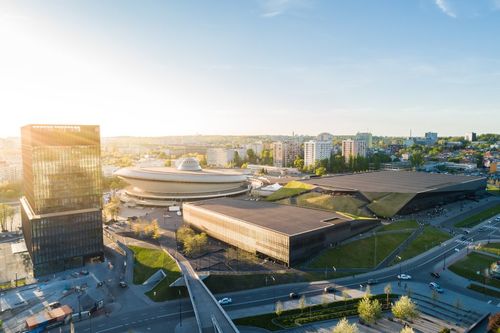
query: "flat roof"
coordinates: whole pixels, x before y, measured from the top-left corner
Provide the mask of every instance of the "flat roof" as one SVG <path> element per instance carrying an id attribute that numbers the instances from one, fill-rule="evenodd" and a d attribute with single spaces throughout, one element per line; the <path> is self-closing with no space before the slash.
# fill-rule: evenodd
<path id="1" fill-rule="evenodd" d="M 335 213 L 326 211 L 299 207 L 262 201 L 254 201 L 231 198 L 219 198 L 189 203 L 185 203 L 183 207 L 190 206 L 194 206 L 237 219 L 271 230 L 290 236 L 322 228 L 327 228 L 331 226 L 349 221 L 346 217 Z"/>
<path id="2" fill-rule="evenodd" d="M 301 180 L 301 182 L 322 187 L 330 188 L 336 190 L 349 190 L 363 192 L 384 192 L 407 193 L 418 193 L 441 189 L 470 182 L 484 180 L 484 177 L 467 176 L 463 175 L 433 174 L 424 172 L 408 171 L 376 171 L 362 173 L 330 176 L 305 180 Z"/>

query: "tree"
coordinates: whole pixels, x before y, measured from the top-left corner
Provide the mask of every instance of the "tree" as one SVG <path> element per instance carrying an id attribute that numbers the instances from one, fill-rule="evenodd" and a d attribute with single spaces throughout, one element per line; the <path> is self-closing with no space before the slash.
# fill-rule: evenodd
<path id="1" fill-rule="evenodd" d="M 320 167 L 315 170 L 315 174 L 318 176 L 322 176 L 325 175 L 327 171 L 325 167 Z"/>
<path id="2" fill-rule="evenodd" d="M 418 313 L 415 303 L 407 296 L 401 296 L 401 298 L 393 304 L 392 308 L 392 312 L 395 317 L 404 320 L 417 318 L 419 314 Z"/>
<path id="3" fill-rule="evenodd" d="M 346 318 L 342 318 L 333 329 L 331 333 L 358 333 L 359 331 L 355 323 L 351 324 L 350 324 Z"/>
<path id="4" fill-rule="evenodd" d="M 384 288 L 384 292 L 386 295 L 386 307 L 389 308 L 389 296 L 392 292 L 392 287 L 390 283 L 388 283 Z"/>
<path id="5" fill-rule="evenodd" d="M 402 333 L 414 333 L 414 331 L 410 326 L 406 326 L 399 332 Z"/>
<path id="6" fill-rule="evenodd" d="M 256 164 L 257 162 L 257 156 L 254 151 L 253 149 L 247 149 L 246 153 L 248 158 L 248 162 L 251 164 Z"/>
<path id="7" fill-rule="evenodd" d="M 305 295 L 302 295 L 299 300 L 299 307 L 302 313 L 305 308 L 306 304 L 306 299 Z"/>
<path id="8" fill-rule="evenodd" d="M 370 297 L 371 297 L 372 293 L 371 295 L 371 289 L 370 285 L 367 285 L 365 291 L 365 296 Z"/>
<path id="9" fill-rule="evenodd" d="M 120 200 L 118 196 L 112 196 L 110 200 L 104 207 L 104 213 L 107 219 L 109 219 L 116 220 L 120 211 Z"/>
<path id="10" fill-rule="evenodd" d="M 0 231 L 7 231 L 7 223 L 10 218 L 10 225 L 12 230 L 13 219 L 15 215 L 15 211 L 10 205 L 4 204 L 0 204 Z"/>
<path id="11" fill-rule="evenodd" d="M 424 164 L 424 158 L 422 153 L 420 152 L 415 152 L 410 156 L 409 160 L 412 167 L 418 167 Z"/>
<path id="12" fill-rule="evenodd" d="M 358 311 L 360 319 L 367 323 L 371 324 L 375 322 L 376 320 L 380 318 L 381 314 L 381 306 L 378 300 L 371 300 L 370 297 L 365 295 L 362 300 L 358 304 Z"/>
<path id="13" fill-rule="evenodd" d="M 157 219 L 154 219 L 151 223 L 151 238 L 156 240 L 157 239 L 160 237 L 159 227 Z"/>
<path id="14" fill-rule="evenodd" d="M 304 168 L 304 159 L 303 159 L 298 156 L 297 156 L 293 163 L 293 166 L 299 170 L 303 170 Z"/>
<path id="15" fill-rule="evenodd" d="M 497 333 L 500 329 L 500 313 L 497 312 L 489 317 L 488 321 L 488 325 L 487 327 L 489 331 L 490 332 Z"/>
<path id="16" fill-rule="evenodd" d="M 277 301 L 275 305 L 275 312 L 278 317 L 282 314 L 283 310 L 283 305 L 281 301 Z"/>
<path id="17" fill-rule="evenodd" d="M 344 300 L 345 305 L 346 304 L 348 299 L 350 298 L 350 296 L 348 292 L 344 290 L 342 290 L 341 294 Z"/>
<path id="18" fill-rule="evenodd" d="M 237 151 L 234 151 L 233 161 L 234 165 L 234 166 L 239 167 L 241 167 L 242 163 L 242 160 Z"/>

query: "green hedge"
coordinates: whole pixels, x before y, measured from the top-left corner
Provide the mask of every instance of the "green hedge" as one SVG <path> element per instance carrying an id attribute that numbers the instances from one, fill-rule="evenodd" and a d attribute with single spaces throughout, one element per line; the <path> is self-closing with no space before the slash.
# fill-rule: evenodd
<path id="1" fill-rule="evenodd" d="M 357 308 L 359 301 L 363 298 L 354 298 L 356 299 L 339 300 L 325 305 L 321 304 L 304 308 L 304 310 L 298 309 L 286 310 L 278 317 L 275 313 L 271 313 L 249 317 L 241 318 L 235 320 L 235 324 L 239 325 L 260 327 L 271 331 L 275 331 L 284 328 L 290 328 L 299 326 L 303 324 L 349 316 L 358 315 Z M 371 298 L 379 300 L 383 309 L 387 309 L 386 304 L 386 294 L 373 295 Z M 390 294 L 390 301 L 394 301 L 399 296 L 394 294 Z"/>

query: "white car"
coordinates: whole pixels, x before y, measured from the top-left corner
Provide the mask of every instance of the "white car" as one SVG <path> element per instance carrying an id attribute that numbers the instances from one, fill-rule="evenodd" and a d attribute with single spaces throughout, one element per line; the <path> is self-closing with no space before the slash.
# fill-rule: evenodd
<path id="1" fill-rule="evenodd" d="M 397 276 L 398 279 L 403 280 L 410 280 L 412 277 L 410 275 L 406 274 L 401 274 Z"/>
<path id="2" fill-rule="evenodd" d="M 230 298 L 224 298 L 222 299 L 221 299 L 218 301 L 220 305 L 225 305 L 230 304 L 232 303 L 232 299 Z"/>

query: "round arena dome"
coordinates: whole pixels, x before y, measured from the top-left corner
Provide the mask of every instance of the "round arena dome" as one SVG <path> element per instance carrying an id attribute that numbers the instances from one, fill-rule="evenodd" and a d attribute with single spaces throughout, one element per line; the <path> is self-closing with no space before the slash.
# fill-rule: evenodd
<path id="1" fill-rule="evenodd" d="M 197 159 L 191 157 L 176 161 L 177 167 L 161 167 L 139 168 L 133 167 L 123 168 L 116 171 L 115 175 L 127 182 L 130 186 L 126 188 L 122 197 L 122 201 L 128 201 L 135 204 L 147 206 L 167 206 L 179 201 L 186 201 L 237 195 L 247 192 L 249 188 L 246 174 L 228 169 L 202 169 Z"/>

